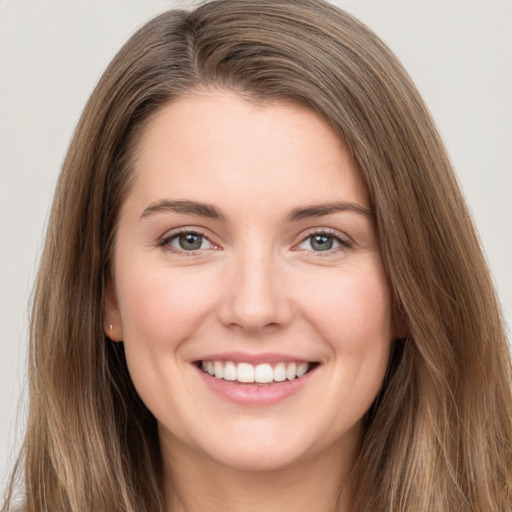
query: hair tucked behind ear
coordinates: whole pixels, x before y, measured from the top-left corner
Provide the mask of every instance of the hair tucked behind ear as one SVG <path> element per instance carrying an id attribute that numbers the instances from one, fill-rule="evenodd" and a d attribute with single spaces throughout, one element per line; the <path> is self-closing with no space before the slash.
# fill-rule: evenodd
<path id="1" fill-rule="evenodd" d="M 30 411 L 23 455 L 26 511 L 164 511 L 159 449 L 155 421 L 136 394 L 127 372 L 122 345 L 112 345 L 104 336 L 103 299 L 119 209 L 130 187 L 131 165 L 140 129 L 162 105 L 199 86 L 231 89 L 255 101 L 291 100 L 309 107 L 330 124 L 350 148 L 372 199 L 383 258 L 396 303 L 396 320 L 404 326 L 404 339 L 396 341 L 384 387 L 366 418 L 361 452 L 352 476 L 353 511 L 377 512 L 512 511 L 512 405 L 510 356 L 494 291 L 480 246 L 445 150 L 426 107 L 397 59 L 370 30 L 343 11 L 318 0 L 222 0 L 205 4 L 192 12 L 170 11 L 149 22 L 129 40 L 104 73 L 84 111 L 68 151 L 57 189 L 34 295 L 30 352 Z"/>

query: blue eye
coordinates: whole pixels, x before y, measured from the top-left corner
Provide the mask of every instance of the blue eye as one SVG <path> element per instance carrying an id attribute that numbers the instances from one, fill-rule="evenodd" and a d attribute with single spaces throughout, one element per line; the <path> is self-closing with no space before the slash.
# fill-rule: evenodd
<path id="1" fill-rule="evenodd" d="M 299 246 L 300 249 L 311 250 L 315 252 L 321 252 L 333 250 L 337 249 L 342 246 L 348 248 L 352 245 L 347 241 L 344 240 L 339 237 L 326 233 L 314 233 L 303 240 Z"/>
<path id="2" fill-rule="evenodd" d="M 174 249 L 185 251 L 193 251 L 212 248 L 213 246 L 209 240 L 201 234 L 193 232 L 183 232 L 175 235 L 167 239 L 165 242 L 166 245 L 170 245 Z"/>

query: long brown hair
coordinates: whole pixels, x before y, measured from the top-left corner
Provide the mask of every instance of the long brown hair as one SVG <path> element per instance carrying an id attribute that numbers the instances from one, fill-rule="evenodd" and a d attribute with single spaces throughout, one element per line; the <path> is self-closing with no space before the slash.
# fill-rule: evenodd
<path id="1" fill-rule="evenodd" d="M 388 373 L 379 396 L 365 418 L 361 451 L 353 472 L 353 510 L 379 512 L 512 511 L 512 405 L 510 356 L 494 291 L 480 246 L 445 150 L 426 107 L 399 62 L 373 32 L 346 13 L 320 0 L 220 0 L 207 3 L 191 12 L 169 11 L 149 22 L 128 41 L 108 67 L 89 100 L 72 139 L 56 191 L 34 295 L 30 342 L 30 404 L 27 433 L 20 461 L 24 472 L 23 508 L 27 511 L 161 511 L 165 509 L 156 421 L 138 397 L 130 381 L 121 344 L 111 344 L 104 334 L 103 301 L 119 209 L 130 187 L 137 136 L 154 113 L 166 103 L 200 86 L 233 90 L 250 100 L 269 101 L 287 99 L 309 107 L 325 120 L 348 145 L 371 196 L 384 263 L 395 300 L 395 315 L 404 327 L 404 338 L 394 342 Z"/>

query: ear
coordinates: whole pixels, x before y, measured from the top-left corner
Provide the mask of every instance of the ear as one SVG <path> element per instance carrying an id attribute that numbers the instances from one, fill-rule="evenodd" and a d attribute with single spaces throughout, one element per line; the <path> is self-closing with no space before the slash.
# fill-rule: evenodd
<path id="1" fill-rule="evenodd" d="M 119 309 L 116 290 L 111 276 L 109 275 L 106 285 L 104 305 L 105 310 L 104 313 L 104 319 L 105 323 L 104 328 L 105 335 L 111 340 L 115 342 L 119 342 L 123 340 L 123 334 L 120 310 Z"/>

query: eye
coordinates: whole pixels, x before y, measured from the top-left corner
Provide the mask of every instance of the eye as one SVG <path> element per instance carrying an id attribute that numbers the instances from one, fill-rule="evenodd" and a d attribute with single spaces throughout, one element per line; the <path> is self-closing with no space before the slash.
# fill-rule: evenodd
<path id="1" fill-rule="evenodd" d="M 207 249 L 211 249 L 216 247 L 203 235 L 196 232 L 186 231 L 188 232 L 182 232 L 172 235 L 164 240 L 162 245 L 167 246 L 176 251 L 184 251 L 188 252 Z"/>
<path id="2" fill-rule="evenodd" d="M 352 246 L 350 242 L 332 234 L 326 233 L 315 233 L 310 235 L 301 242 L 298 247 L 304 250 L 311 250 L 315 252 L 323 252 L 337 249 L 341 247 L 349 248 Z"/>

